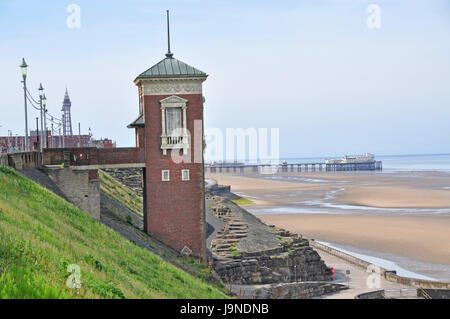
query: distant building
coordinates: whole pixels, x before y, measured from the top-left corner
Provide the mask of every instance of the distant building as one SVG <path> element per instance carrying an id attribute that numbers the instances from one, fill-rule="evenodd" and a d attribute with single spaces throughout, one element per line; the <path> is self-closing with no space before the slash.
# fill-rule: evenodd
<path id="1" fill-rule="evenodd" d="M 69 148 L 86 147 L 109 148 L 115 148 L 117 144 L 108 138 L 96 140 L 92 139 L 89 128 L 89 134 L 81 135 L 73 135 L 71 117 L 71 101 L 66 87 L 62 108 L 62 112 L 63 112 L 61 125 L 62 129 L 62 135 L 53 135 L 51 130 L 46 130 L 45 134 L 47 137 L 47 148 Z M 0 137 L 0 153 L 12 153 L 25 151 L 25 136 L 14 136 L 13 135 Z M 41 132 L 37 134 L 36 130 L 31 130 L 29 137 L 30 151 L 39 151 L 39 143 L 42 143 Z M 61 134 L 61 128 L 59 132 Z"/>
<path id="2" fill-rule="evenodd" d="M 375 162 L 375 157 L 374 155 L 369 153 L 364 153 L 366 154 L 358 155 L 346 155 L 342 158 L 340 159 L 330 158 L 325 160 L 326 165 L 327 164 L 335 164 L 356 163 L 364 163 Z"/>
<path id="3" fill-rule="evenodd" d="M 92 140 L 91 141 L 91 145 L 92 147 L 103 148 L 114 148 L 116 147 L 116 143 L 109 139 L 105 138 L 106 139 Z"/>
<path id="4" fill-rule="evenodd" d="M 95 140 L 89 135 L 78 135 L 66 136 L 52 135 L 50 130 L 47 131 L 48 148 L 63 148 L 61 147 L 69 148 L 86 147 L 109 148 L 116 148 L 116 143 L 109 139 L 105 138 L 106 139 Z M 0 153 L 11 153 L 20 152 L 25 150 L 25 136 L 0 136 Z M 36 136 L 36 130 L 30 132 L 29 140 L 29 144 L 32 151 L 38 151 L 39 149 L 37 142 L 41 138 Z"/>
<path id="5" fill-rule="evenodd" d="M 63 114 L 62 118 L 63 134 L 65 136 L 72 136 L 73 134 L 72 130 L 71 115 L 71 103 L 67 88 L 66 88 L 62 109 Z"/>
<path id="6" fill-rule="evenodd" d="M 21 152 L 25 151 L 25 137 L 16 135 L 16 136 L 10 135 L 12 136 L 0 136 L 0 139 L 1 153 L 10 153 Z M 39 150 L 34 148 L 37 142 L 37 138 L 36 135 L 32 136 L 30 135 L 28 138 L 30 150 Z"/>
<path id="7" fill-rule="evenodd" d="M 225 167 L 238 166 L 242 166 L 246 164 L 244 162 L 240 162 L 234 161 L 235 162 L 219 161 L 214 161 L 210 163 L 209 166 L 213 167 Z"/>

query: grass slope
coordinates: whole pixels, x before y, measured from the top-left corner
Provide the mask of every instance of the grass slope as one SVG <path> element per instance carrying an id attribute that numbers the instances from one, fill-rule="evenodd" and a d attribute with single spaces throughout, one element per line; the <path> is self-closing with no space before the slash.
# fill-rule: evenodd
<path id="1" fill-rule="evenodd" d="M 232 201 L 238 205 L 248 205 L 254 203 L 253 201 L 246 198 L 241 197 L 241 198 L 233 200 Z"/>
<path id="2" fill-rule="evenodd" d="M 99 170 L 100 185 L 101 191 L 116 199 L 121 205 L 129 209 L 138 215 L 143 217 L 143 201 L 142 197 L 137 195 L 134 191 L 121 183 L 102 170 Z"/>
<path id="3" fill-rule="evenodd" d="M 88 216 L 76 207 L 9 168 L 0 168 L 0 298 L 222 298 L 226 297 L 218 288 L 212 286 L 164 261 L 159 257 L 137 246 Z M 66 271 L 70 264 L 77 264 L 81 270 L 81 289 L 69 289 L 66 284 L 71 273 Z"/>

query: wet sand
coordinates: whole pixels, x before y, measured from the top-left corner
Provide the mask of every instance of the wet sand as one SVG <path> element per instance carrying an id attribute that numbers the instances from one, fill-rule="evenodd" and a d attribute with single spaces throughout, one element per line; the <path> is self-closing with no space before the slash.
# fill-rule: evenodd
<path id="1" fill-rule="evenodd" d="M 345 194 L 340 199 L 341 201 L 356 205 L 370 206 L 384 208 L 399 208 L 403 207 L 412 208 L 446 208 L 450 207 L 450 190 L 424 189 L 418 189 L 407 186 L 396 187 L 382 186 L 367 187 L 361 186 L 359 187 L 350 187 L 345 190 Z"/>
<path id="2" fill-rule="evenodd" d="M 257 175 L 243 176 L 236 176 L 225 174 L 207 174 L 207 178 L 212 178 L 224 185 L 231 185 L 231 190 L 255 202 L 245 207 L 265 222 L 311 237 L 332 243 L 352 246 L 367 250 L 393 254 L 420 262 L 439 264 L 438 268 L 447 265 L 446 274 L 450 273 L 450 174 L 443 172 L 411 172 L 383 173 L 361 172 L 344 172 L 340 173 L 286 173 L 270 176 Z M 434 274 L 431 268 L 427 275 Z"/>
<path id="3" fill-rule="evenodd" d="M 233 192 L 250 192 L 257 195 L 274 194 L 280 194 L 280 196 L 272 196 L 272 199 L 263 198 L 269 204 L 286 201 L 286 197 L 283 193 L 298 191 L 300 196 L 292 199 L 314 199 L 314 194 L 300 195 L 306 191 L 332 190 L 338 188 L 343 188 L 342 192 L 332 200 L 333 203 L 368 206 L 383 208 L 446 208 L 450 209 L 450 173 L 423 171 L 419 172 L 375 173 L 367 172 L 317 173 L 288 173 L 276 175 L 252 175 L 244 176 L 221 174 L 207 174 L 207 177 L 215 179 L 222 185 L 231 185 Z"/>
<path id="4" fill-rule="evenodd" d="M 324 241 L 362 247 L 372 250 L 388 252 L 409 257 L 420 261 L 450 265 L 450 218 L 437 218 L 402 216 L 381 216 L 335 215 L 281 214 L 273 215 L 265 214 L 257 216 L 266 223 L 275 225 L 312 238 L 317 238 Z"/>

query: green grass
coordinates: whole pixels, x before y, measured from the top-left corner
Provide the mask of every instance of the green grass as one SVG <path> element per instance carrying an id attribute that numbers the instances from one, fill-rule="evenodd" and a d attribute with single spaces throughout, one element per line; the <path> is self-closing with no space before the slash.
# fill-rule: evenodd
<path id="1" fill-rule="evenodd" d="M 232 200 L 235 204 L 240 205 L 245 205 L 252 204 L 253 202 L 253 201 L 246 198 L 240 198 L 238 199 Z"/>
<path id="2" fill-rule="evenodd" d="M 230 250 L 230 254 L 233 256 L 238 256 L 242 253 L 241 252 L 235 249 L 236 250 Z"/>
<path id="3" fill-rule="evenodd" d="M 93 219 L 73 205 L 69 203 L 9 168 L 0 168 L 0 298 L 222 298 L 226 297 L 220 290 L 219 286 L 209 284 L 196 277 L 190 275 L 163 260 L 159 257 L 139 247 Z M 67 288 L 66 281 L 72 274 L 66 270 L 70 264 L 79 265 L 81 272 L 81 289 Z"/>
<path id="4" fill-rule="evenodd" d="M 143 197 L 139 196 L 131 189 L 121 183 L 102 170 L 99 170 L 100 184 L 101 191 L 102 191 L 118 201 L 121 205 L 129 209 L 140 216 L 143 216 Z"/>
<path id="5" fill-rule="evenodd" d="M 238 250 L 237 247 L 238 242 L 235 242 L 230 245 L 230 250 L 229 250 L 231 255 L 236 256 L 240 255 L 241 253 L 242 252 Z"/>

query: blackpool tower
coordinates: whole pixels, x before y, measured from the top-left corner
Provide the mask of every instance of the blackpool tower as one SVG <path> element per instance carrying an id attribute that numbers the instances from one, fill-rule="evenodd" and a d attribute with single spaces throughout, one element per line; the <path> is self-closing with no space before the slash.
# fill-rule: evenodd
<path id="1" fill-rule="evenodd" d="M 62 119 L 63 129 L 63 135 L 66 136 L 71 136 L 73 135 L 72 131 L 71 114 L 71 102 L 68 94 L 67 87 L 66 89 L 62 108 L 63 115 Z"/>

